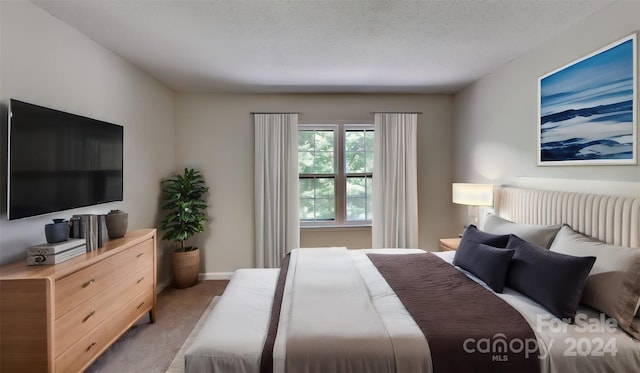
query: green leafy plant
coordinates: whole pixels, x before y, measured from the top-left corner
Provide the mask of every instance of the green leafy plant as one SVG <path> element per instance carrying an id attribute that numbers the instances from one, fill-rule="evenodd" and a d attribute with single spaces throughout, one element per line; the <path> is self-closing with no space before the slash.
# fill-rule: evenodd
<path id="1" fill-rule="evenodd" d="M 196 234 L 204 231 L 204 224 L 208 219 L 206 212 L 207 204 L 203 197 L 209 190 L 200 171 L 185 167 L 183 175 L 178 174 L 167 179 L 162 182 L 163 186 L 164 202 L 161 209 L 169 211 L 161 223 L 161 228 L 164 232 L 162 239 L 178 242 L 179 246 L 175 251 L 186 251 L 195 250 L 194 247 L 184 247 L 184 241 Z"/>

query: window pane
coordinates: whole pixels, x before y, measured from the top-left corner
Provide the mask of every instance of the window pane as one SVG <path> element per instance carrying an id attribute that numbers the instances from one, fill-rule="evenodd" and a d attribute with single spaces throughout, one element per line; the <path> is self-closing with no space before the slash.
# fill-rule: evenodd
<path id="1" fill-rule="evenodd" d="M 347 221 L 359 221 L 366 220 L 366 198 L 351 198 L 347 197 Z"/>
<path id="2" fill-rule="evenodd" d="M 365 131 L 365 150 L 373 153 L 374 147 L 374 131 L 370 130 Z"/>
<path id="3" fill-rule="evenodd" d="M 361 153 L 347 152 L 346 155 L 346 173 L 361 173 L 365 172 L 365 153 Z"/>
<path id="4" fill-rule="evenodd" d="M 366 158 L 365 163 L 365 171 L 363 172 L 372 173 L 373 171 L 373 160 L 374 158 L 372 150 L 371 152 L 366 152 L 365 155 Z"/>
<path id="5" fill-rule="evenodd" d="M 315 220 L 335 220 L 335 200 L 332 198 L 324 198 L 320 199 L 316 199 L 316 203 Z"/>
<path id="6" fill-rule="evenodd" d="M 350 130 L 346 131 L 345 140 L 345 150 L 348 152 L 360 152 L 365 150 L 364 145 L 365 147 L 364 138 L 364 131 L 356 131 Z"/>
<path id="7" fill-rule="evenodd" d="M 301 174 L 309 173 L 313 173 L 314 165 L 314 156 L 315 150 L 314 135 L 315 131 L 311 130 L 305 130 L 303 131 L 299 131 L 299 136 L 298 159 L 299 165 L 298 172 Z"/>
<path id="8" fill-rule="evenodd" d="M 373 172 L 373 150 L 374 132 L 370 130 L 348 130 L 345 134 L 345 173 L 368 173 Z"/>
<path id="9" fill-rule="evenodd" d="M 302 199 L 313 199 L 315 194 L 314 191 L 314 179 L 310 178 L 300 178 L 299 183 L 299 197 Z"/>
<path id="10" fill-rule="evenodd" d="M 298 172 L 301 174 L 306 174 L 313 173 L 314 165 L 314 156 L 313 152 L 308 152 L 304 151 L 303 153 L 302 151 L 298 153 L 299 168 Z"/>
<path id="11" fill-rule="evenodd" d="M 299 131 L 299 151 L 313 151 L 314 149 L 314 132 L 316 131 L 308 130 L 303 130 Z"/>
<path id="12" fill-rule="evenodd" d="M 334 130 L 299 130 L 299 142 L 298 153 L 299 161 L 298 172 L 301 174 L 310 174 L 319 173 L 321 174 L 334 173 Z"/>
<path id="13" fill-rule="evenodd" d="M 367 177 L 366 180 L 366 186 L 367 200 L 366 209 L 367 207 L 366 219 L 370 221 L 372 220 L 372 198 L 373 182 L 372 177 Z"/>
<path id="14" fill-rule="evenodd" d="M 335 194 L 335 186 L 334 188 L 335 183 L 333 178 L 316 178 L 315 181 L 316 192 L 315 195 L 316 198 L 334 198 Z"/>
<path id="15" fill-rule="evenodd" d="M 373 172 L 373 168 L 374 140 L 374 131 L 368 129 L 365 133 L 365 151 L 366 153 L 365 172 Z"/>
<path id="16" fill-rule="evenodd" d="M 299 190 L 300 194 L 299 215 L 301 220 L 310 221 L 320 221 L 335 220 L 335 182 L 334 178 L 322 177 L 323 178 L 304 177 L 299 179 Z"/>
<path id="17" fill-rule="evenodd" d="M 326 151 L 333 152 L 334 148 L 334 132 L 331 130 L 325 130 L 323 131 L 315 131 L 315 147 L 316 151 Z"/>
<path id="18" fill-rule="evenodd" d="M 299 205 L 299 214 L 300 220 L 314 220 L 315 209 L 314 208 L 314 200 L 312 199 L 301 199 Z"/>
<path id="19" fill-rule="evenodd" d="M 334 152 L 316 152 L 315 163 L 315 173 L 320 174 L 334 174 Z"/>
<path id="20" fill-rule="evenodd" d="M 366 177 L 347 177 L 347 197 L 366 197 Z"/>
<path id="21" fill-rule="evenodd" d="M 371 196 L 372 188 L 372 177 L 367 176 L 365 177 L 347 177 L 347 194 L 346 217 L 347 221 L 360 221 L 371 220 L 372 215 L 371 212 L 372 200 Z"/>

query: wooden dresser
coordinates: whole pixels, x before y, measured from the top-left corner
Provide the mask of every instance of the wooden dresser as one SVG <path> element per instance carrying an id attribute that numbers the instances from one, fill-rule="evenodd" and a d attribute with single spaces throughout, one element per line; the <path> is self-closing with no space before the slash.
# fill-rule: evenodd
<path id="1" fill-rule="evenodd" d="M 123 238 L 110 240 L 100 249 L 55 265 L 31 267 L 21 262 L 0 267 L 0 372 L 78 372 L 83 370 L 123 334 L 145 313 L 149 312 L 151 323 L 155 322 L 157 273 L 156 266 L 156 229 L 130 230 Z"/>

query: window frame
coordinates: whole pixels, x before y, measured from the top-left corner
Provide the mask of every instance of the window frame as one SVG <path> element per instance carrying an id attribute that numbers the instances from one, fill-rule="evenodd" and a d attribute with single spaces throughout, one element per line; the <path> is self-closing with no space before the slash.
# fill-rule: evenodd
<path id="1" fill-rule="evenodd" d="M 369 122 L 353 121 L 320 121 L 312 123 L 299 123 L 298 131 L 309 130 L 334 130 L 334 172 L 333 174 L 299 174 L 298 179 L 305 177 L 322 177 L 327 175 L 331 175 L 334 179 L 335 221 L 306 221 L 299 219 L 300 228 L 312 228 L 316 227 L 320 228 L 335 227 L 371 227 L 373 221 L 367 220 L 347 221 L 346 190 L 346 182 L 348 176 L 369 176 L 373 177 L 373 171 L 365 173 L 346 173 L 346 166 L 345 148 L 346 132 L 349 130 L 369 130 L 374 131 L 375 125 Z"/>
<path id="2" fill-rule="evenodd" d="M 341 143 L 342 148 L 340 153 L 342 158 L 341 163 L 342 170 L 341 175 L 342 179 L 339 184 L 343 189 L 340 195 L 342 199 L 341 203 L 343 215 L 342 225 L 364 225 L 371 226 L 372 222 L 371 220 L 361 220 L 347 221 L 347 205 L 346 203 L 347 195 L 346 187 L 347 185 L 347 179 L 350 177 L 369 177 L 373 178 L 373 169 L 369 172 L 355 173 L 347 173 L 346 154 L 346 134 L 348 130 L 363 131 L 369 130 L 375 132 L 374 128 L 374 124 L 364 124 L 360 123 L 356 124 L 352 123 L 345 123 L 341 130 Z"/>

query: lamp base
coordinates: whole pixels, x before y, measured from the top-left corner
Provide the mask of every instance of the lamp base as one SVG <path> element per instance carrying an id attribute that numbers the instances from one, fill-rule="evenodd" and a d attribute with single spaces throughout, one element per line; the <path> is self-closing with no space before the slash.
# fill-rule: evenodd
<path id="1" fill-rule="evenodd" d="M 469 225 L 473 225 L 477 227 L 478 227 L 479 223 L 479 206 L 468 206 L 467 217 L 468 226 Z"/>

